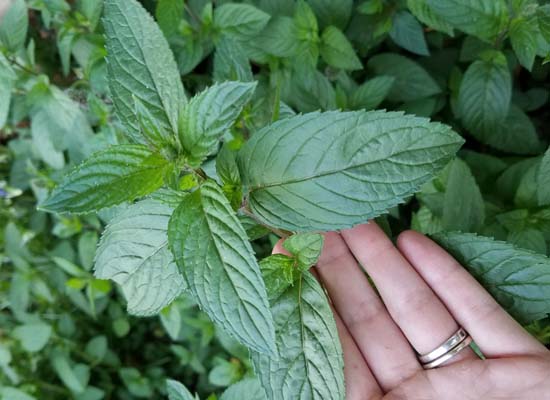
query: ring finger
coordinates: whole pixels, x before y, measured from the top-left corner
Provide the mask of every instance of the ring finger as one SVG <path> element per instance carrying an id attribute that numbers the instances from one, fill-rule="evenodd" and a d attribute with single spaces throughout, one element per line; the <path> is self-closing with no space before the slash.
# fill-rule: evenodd
<path id="1" fill-rule="evenodd" d="M 412 345 L 419 354 L 427 354 L 442 344 L 459 329 L 458 324 L 444 305 L 414 269 L 395 247 L 391 241 L 375 223 L 371 222 L 342 232 L 341 234 L 353 254 L 373 280 L 391 316 Z M 447 362 L 449 363 L 468 358 L 476 358 L 475 354 L 469 347 Z"/>

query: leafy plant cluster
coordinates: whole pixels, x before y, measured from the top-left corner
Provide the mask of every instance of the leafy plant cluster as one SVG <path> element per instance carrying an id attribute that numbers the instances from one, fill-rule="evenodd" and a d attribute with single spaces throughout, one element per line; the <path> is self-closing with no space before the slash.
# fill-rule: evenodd
<path id="1" fill-rule="evenodd" d="M 550 258 L 550 160 L 548 120 L 550 33 L 550 3 L 544 0 L 393 0 L 279 0 L 275 1 L 135 0 L 13 0 L 0 21 L 0 93 L 2 237 L 0 303 L 0 399 L 73 398 L 88 400 L 150 398 L 166 395 L 172 400 L 204 399 L 344 399 L 343 360 L 335 324 L 323 289 L 309 271 L 321 253 L 324 231 L 343 229 L 375 218 L 391 237 L 409 227 L 431 235 L 463 264 L 517 320 L 523 323 L 544 343 L 550 342 Z M 270 246 L 282 236 L 287 255 L 269 255 Z"/>

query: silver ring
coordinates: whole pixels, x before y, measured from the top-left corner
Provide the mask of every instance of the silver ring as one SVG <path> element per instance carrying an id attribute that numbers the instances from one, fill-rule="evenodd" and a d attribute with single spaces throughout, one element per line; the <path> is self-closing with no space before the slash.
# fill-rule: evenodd
<path id="1" fill-rule="evenodd" d="M 469 336 L 463 328 L 459 328 L 453 335 L 442 344 L 432 351 L 426 354 L 418 356 L 419 361 L 423 364 L 429 363 L 437 359 L 447 353 Z"/>
<path id="2" fill-rule="evenodd" d="M 432 369 L 437 367 L 449 360 L 455 356 L 470 345 L 473 339 L 468 335 L 465 339 L 452 349 L 440 357 L 433 361 L 422 365 L 423 369 Z"/>

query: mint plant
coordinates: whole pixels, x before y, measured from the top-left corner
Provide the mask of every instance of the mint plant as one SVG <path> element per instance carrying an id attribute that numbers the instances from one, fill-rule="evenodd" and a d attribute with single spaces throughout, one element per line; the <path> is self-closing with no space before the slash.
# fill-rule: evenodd
<path id="1" fill-rule="evenodd" d="M 546 131 L 550 42 L 550 5 L 547 0 L 479 1 L 468 0 L 260 1 L 104 0 L 55 1 L 12 0 L 0 20 L 0 174 L 1 267 L 0 308 L 7 311 L 0 324 L 8 339 L 0 338 L 0 399 L 29 398 L 125 399 L 167 396 L 172 400 L 187 400 L 218 393 L 220 399 L 344 399 L 343 358 L 335 324 L 324 289 L 309 271 L 321 254 L 324 231 L 340 230 L 374 219 L 392 236 L 409 227 L 430 235 L 451 253 L 516 318 L 545 343 L 550 343 L 550 258 L 550 153 Z M 280 237 L 287 254 L 268 255 Z M 86 326 L 81 336 L 75 326 Z"/>

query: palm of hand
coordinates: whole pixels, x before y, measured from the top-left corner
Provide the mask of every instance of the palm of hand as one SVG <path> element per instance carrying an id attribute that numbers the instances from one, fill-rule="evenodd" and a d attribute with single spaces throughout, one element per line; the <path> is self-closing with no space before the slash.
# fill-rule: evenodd
<path id="1" fill-rule="evenodd" d="M 373 222 L 339 233 L 326 233 L 323 253 L 313 271 L 327 289 L 333 308 L 344 353 L 346 386 L 346 399 L 351 400 L 447 400 L 481 399 L 485 400 L 550 399 L 550 352 L 532 337 L 498 305 L 486 291 L 446 252 L 425 236 L 414 232 L 406 232 L 398 238 L 397 248 Z M 460 326 L 468 331 L 487 359 L 482 360 L 468 347 L 438 369 L 423 370 L 416 353 L 425 354 L 437 347 L 453 334 Z M 358 262 L 366 271 L 375 284 L 379 296 L 368 281 Z M 279 243 L 273 252 L 284 252 Z"/>

